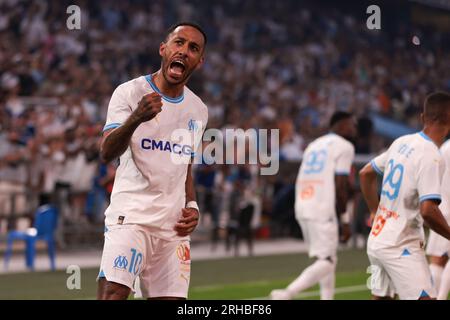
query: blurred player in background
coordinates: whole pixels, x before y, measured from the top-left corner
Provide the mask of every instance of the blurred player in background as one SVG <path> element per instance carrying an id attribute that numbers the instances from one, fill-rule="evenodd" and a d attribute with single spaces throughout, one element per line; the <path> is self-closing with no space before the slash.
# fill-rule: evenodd
<path id="1" fill-rule="evenodd" d="M 450 95 L 446 93 L 433 93 L 426 98 L 422 118 L 424 126 L 421 132 L 400 137 L 393 142 L 387 151 L 375 158 L 360 171 L 361 185 L 362 191 L 374 220 L 368 242 L 367 250 L 372 270 L 372 292 L 374 299 L 393 298 L 397 294 L 400 299 L 429 299 L 436 296 L 424 250 L 424 237 L 423 222 L 425 221 L 431 229 L 448 239 L 450 238 L 450 229 L 438 206 L 442 199 L 441 192 L 441 184 L 445 163 L 439 149 L 450 131 Z M 377 174 L 383 175 L 381 198 L 378 198 Z"/>
<path id="2" fill-rule="evenodd" d="M 438 299 L 447 299 L 450 286 L 450 264 L 448 264 L 448 259 L 450 252 L 450 241 L 432 230 L 430 230 L 430 234 L 428 240 L 426 252 L 429 257 L 429 264 L 434 286 L 438 294 Z M 450 222 L 450 140 L 448 140 L 441 146 L 440 150 L 445 162 L 445 170 L 442 182 L 442 201 L 439 207 L 443 215 L 449 224 Z"/>
<path id="3" fill-rule="evenodd" d="M 339 233 L 338 218 L 346 212 L 349 190 L 349 176 L 355 152 L 354 147 L 350 141 L 356 136 L 356 122 L 351 114 L 339 111 L 334 113 L 330 121 L 330 133 L 318 138 L 310 144 L 305 151 L 302 163 L 296 180 L 296 196 L 295 205 L 296 217 L 301 227 L 305 240 L 309 247 L 309 256 L 317 259 L 314 263 L 304 270 L 299 277 L 292 282 L 286 289 L 278 289 L 271 291 L 270 299 L 280 300 L 291 299 L 300 292 L 320 282 L 321 300 L 333 300 L 335 284 L 335 271 L 337 260 L 337 252 Z M 347 241 L 350 236 L 349 220 L 343 224 L 343 241 Z"/>
<path id="4" fill-rule="evenodd" d="M 172 134 L 176 129 L 185 129 L 202 135 L 208 119 L 207 108 L 201 100 L 185 86 L 192 72 L 203 64 L 206 36 L 199 26 L 189 23 L 181 23 L 169 28 L 165 41 L 160 44 L 159 53 L 162 58 L 161 67 L 157 72 L 131 80 L 117 87 L 110 101 L 101 149 L 102 159 L 108 162 L 120 156 L 120 164 L 117 170 L 110 204 L 105 213 L 105 241 L 98 284 L 98 299 L 127 299 L 138 276 L 142 292 L 146 298 L 174 299 L 187 297 L 190 277 L 190 251 L 189 236 L 198 224 L 199 214 L 191 171 L 190 159 L 196 146 L 173 141 Z M 178 164 L 172 159 L 174 155 L 188 158 L 187 164 Z"/>

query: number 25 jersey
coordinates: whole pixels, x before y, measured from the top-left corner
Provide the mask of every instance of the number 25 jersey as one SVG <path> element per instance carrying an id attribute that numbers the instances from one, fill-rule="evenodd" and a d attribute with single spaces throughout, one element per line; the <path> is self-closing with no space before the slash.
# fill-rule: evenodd
<path id="1" fill-rule="evenodd" d="M 423 219 L 420 213 L 420 203 L 427 200 L 434 200 L 440 203 L 441 199 L 441 181 L 445 166 L 444 161 L 437 146 L 424 132 L 406 135 L 395 140 L 387 151 L 372 160 L 371 165 L 376 172 L 383 176 L 379 205 L 368 241 L 368 248 L 374 250 L 380 249 L 401 247 L 414 242 L 423 244 L 424 239 L 423 224 Z"/>

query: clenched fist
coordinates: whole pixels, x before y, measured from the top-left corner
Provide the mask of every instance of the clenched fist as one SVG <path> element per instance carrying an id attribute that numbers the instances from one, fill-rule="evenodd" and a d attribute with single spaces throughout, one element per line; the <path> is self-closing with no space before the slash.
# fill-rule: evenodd
<path id="1" fill-rule="evenodd" d="M 192 233 L 198 224 L 199 218 L 199 212 L 194 208 L 182 208 L 182 216 L 175 225 L 174 230 L 177 232 L 178 236 L 186 236 Z"/>
<path id="2" fill-rule="evenodd" d="M 138 104 L 138 106 L 131 116 L 139 123 L 145 122 L 150 120 L 154 118 L 162 109 L 162 104 L 161 95 L 155 92 L 145 95 L 144 95 Z"/>

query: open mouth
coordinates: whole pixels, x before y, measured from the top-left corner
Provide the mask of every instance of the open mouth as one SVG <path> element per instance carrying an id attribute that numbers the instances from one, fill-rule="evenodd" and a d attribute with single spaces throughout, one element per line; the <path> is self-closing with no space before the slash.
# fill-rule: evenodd
<path id="1" fill-rule="evenodd" d="M 174 75 L 177 76 L 181 76 L 184 72 L 186 68 L 184 62 L 180 60 L 175 60 L 173 61 L 172 61 L 169 67 L 170 72 Z"/>

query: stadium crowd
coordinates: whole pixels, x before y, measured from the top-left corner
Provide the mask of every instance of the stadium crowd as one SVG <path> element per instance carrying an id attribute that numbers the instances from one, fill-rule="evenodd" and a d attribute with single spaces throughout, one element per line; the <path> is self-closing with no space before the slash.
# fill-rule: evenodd
<path id="1" fill-rule="evenodd" d="M 310 0 L 300 4 L 296 0 L 272 1 L 180 1 L 76 1 L 81 10 L 81 30 L 69 30 L 66 25 L 68 1 L 35 1 L 9 0 L 0 2 L 0 215 L 8 214 L 11 209 L 10 192 L 19 192 L 14 208 L 17 212 L 30 210 L 30 195 L 51 194 L 62 188 L 70 191 L 70 208 L 65 215 L 68 221 L 87 220 L 100 223 L 114 177 L 114 165 L 100 164 L 98 151 L 108 103 L 113 90 L 119 83 L 155 71 L 159 66 L 158 46 L 168 26 L 177 21 L 191 20 L 199 22 L 205 29 L 209 37 L 205 65 L 189 84 L 209 106 L 209 128 L 280 128 L 280 159 L 299 162 L 308 143 L 326 130 L 329 117 L 336 110 L 351 111 L 356 117 L 365 118 L 372 112 L 388 116 L 416 128 L 418 124 L 418 113 L 425 95 L 434 89 L 450 90 L 450 51 L 443 39 L 449 39 L 448 33 L 421 30 L 421 47 L 414 47 L 410 41 L 413 30 L 405 28 L 401 21 L 387 25 L 388 30 L 375 31 L 366 29 L 366 15 L 355 16 L 332 8 L 324 10 Z M 222 212 L 245 209 L 250 202 L 263 217 L 274 216 L 272 199 L 277 199 L 284 182 L 274 177 L 259 178 L 250 167 L 202 166 L 196 167 L 198 188 L 202 191 L 202 204 L 212 215 L 214 225 L 219 226 Z M 372 152 L 384 147 L 384 141 L 375 137 L 370 142 L 357 140 L 357 152 Z M 229 199 L 244 194 L 245 203 L 231 210 Z M 247 187 L 253 194 L 233 192 Z"/>

